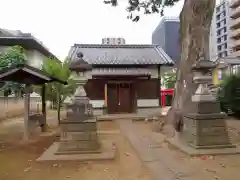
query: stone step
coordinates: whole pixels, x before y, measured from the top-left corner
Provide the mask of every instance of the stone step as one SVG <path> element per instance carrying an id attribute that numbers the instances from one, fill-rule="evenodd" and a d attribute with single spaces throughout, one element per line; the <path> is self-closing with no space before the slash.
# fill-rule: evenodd
<path id="1" fill-rule="evenodd" d="M 97 141 L 76 141 L 74 142 L 59 142 L 59 146 L 58 153 L 64 153 L 66 154 L 68 152 L 73 152 L 73 151 L 77 152 L 78 150 L 78 152 L 83 151 L 95 151 L 100 149 L 100 143 Z"/>

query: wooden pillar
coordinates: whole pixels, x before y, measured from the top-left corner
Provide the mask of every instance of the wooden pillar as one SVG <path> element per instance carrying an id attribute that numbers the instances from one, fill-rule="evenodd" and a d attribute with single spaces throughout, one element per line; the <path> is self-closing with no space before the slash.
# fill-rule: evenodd
<path id="1" fill-rule="evenodd" d="M 104 88 L 104 105 L 107 106 L 107 83 L 105 83 Z"/>
<path id="2" fill-rule="evenodd" d="M 46 118 L 47 117 L 46 110 L 46 99 L 45 95 L 46 97 L 45 93 L 45 89 L 46 89 L 45 85 L 46 84 L 42 85 L 42 90 L 41 88 L 42 92 L 41 91 L 42 97 L 41 95 L 42 99 L 42 109 L 43 121 L 41 126 L 41 130 L 42 132 L 46 132 L 47 127 Z"/>
<path id="3" fill-rule="evenodd" d="M 25 88 L 25 92 L 24 105 L 24 109 L 25 113 L 24 118 L 24 139 L 25 141 L 29 140 L 29 120 L 30 104 L 30 85 L 26 85 Z"/>
<path id="4" fill-rule="evenodd" d="M 159 102 L 159 106 L 161 106 L 161 65 L 158 65 L 158 88 L 159 86 L 158 91 L 158 96 Z"/>
<path id="5" fill-rule="evenodd" d="M 136 113 L 137 113 L 137 80 L 136 80 L 131 84 L 132 88 L 131 86 L 132 93 L 131 94 L 133 99 L 133 103 L 132 101 L 133 105 L 133 112 Z"/>

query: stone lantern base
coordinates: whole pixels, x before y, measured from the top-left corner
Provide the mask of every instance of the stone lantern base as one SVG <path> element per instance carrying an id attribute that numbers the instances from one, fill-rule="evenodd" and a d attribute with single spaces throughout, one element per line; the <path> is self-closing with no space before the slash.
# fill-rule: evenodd
<path id="1" fill-rule="evenodd" d="M 188 145 L 194 148 L 199 149 L 207 149 L 226 148 L 230 148 L 237 147 L 231 143 L 228 135 L 225 118 L 225 114 L 221 114 L 219 113 L 217 114 L 189 114 L 184 117 L 184 125 L 183 136 Z"/>
<path id="2" fill-rule="evenodd" d="M 62 131 L 58 150 L 55 154 L 72 154 L 70 153 L 76 154 L 80 153 L 100 151 L 100 144 L 98 139 L 97 128 L 96 118 L 92 118 L 94 119 L 90 119 L 83 121 L 72 121 L 66 120 L 61 122 L 61 131 Z"/>
<path id="3" fill-rule="evenodd" d="M 188 112 L 185 114 L 183 114 L 183 131 L 178 134 L 179 139 L 168 139 L 168 142 L 178 147 L 183 151 L 191 155 L 229 154 L 233 154 L 240 153 L 240 149 L 231 143 L 228 134 L 226 122 L 226 114 L 221 112 L 220 104 L 212 94 L 208 88 L 208 84 L 213 78 L 207 74 L 216 66 L 213 62 L 200 58 L 192 68 L 194 73 L 193 82 L 198 85 L 196 90 L 191 99 L 191 106 L 184 112 Z"/>
<path id="4" fill-rule="evenodd" d="M 204 101 L 192 102 L 192 106 L 191 112 L 195 112 L 184 115 L 183 119 L 184 121 L 183 136 L 187 143 L 191 146 L 198 149 L 209 148 L 222 148 L 237 147 L 232 145 L 228 136 L 227 127 L 225 119 L 227 117 L 225 113 L 221 113 L 220 108 L 220 103 L 215 100 L 211 100 L 209 96 L 209 101 Z"/>

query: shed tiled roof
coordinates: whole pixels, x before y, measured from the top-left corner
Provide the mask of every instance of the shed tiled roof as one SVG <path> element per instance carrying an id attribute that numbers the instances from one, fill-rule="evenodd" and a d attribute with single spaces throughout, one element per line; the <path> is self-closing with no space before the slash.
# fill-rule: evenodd
<path id="1" fill-rule="evenodd" d="M 71 47 L 68 57 L 69 57 L 70 62 L 77 60 L 77 54 L 82 52 L 84 61 L 90 64 L 95 65 L 112 65 L 116 64 L 123 65 L 131 65 L 140 64 L 145 65 L 149 64 L 154 65 L 173 65 L 174 63 L 170 57 L 164 52 L 160 46 L 156 45 L 133 45 L 128 44 L 118 45 L 93 44 L 92 44 L 76 44 Z"/>

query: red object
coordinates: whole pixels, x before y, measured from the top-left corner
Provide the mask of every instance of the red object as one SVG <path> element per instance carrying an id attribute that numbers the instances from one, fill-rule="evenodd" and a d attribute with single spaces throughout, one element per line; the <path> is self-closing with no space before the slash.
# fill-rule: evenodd
<path id="1" fill-rule="evenodd" d="M 161 96 L 161 103 L 162 107 L 165 107 L 166 105 L 166 95 L 170 95 L 173 96 L 174 94 L 174 89 L 166 89 L 164 90 L 160 90 Z"/>
<path id="2" fill-rule="evenodd" d="M 205 156 L 201 156 L 200 159 L 203 160 L 207 160 L 207 157 Z"/>

